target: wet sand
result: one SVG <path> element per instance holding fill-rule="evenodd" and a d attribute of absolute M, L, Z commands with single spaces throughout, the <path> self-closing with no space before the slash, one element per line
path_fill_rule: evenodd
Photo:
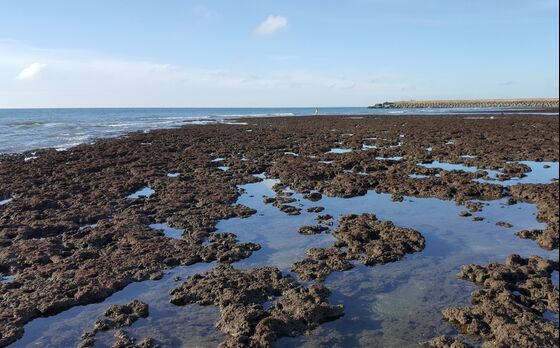
<path fill-rule="evenodd" d="M 248 119 L 220 125 L 191 126 L 179 129 L 137 133 L 60 152 L 46 150 L 0 157 L 0 251 L 0 271 L 6 278 L 0 284 L 0 347 L 26 336 L 13 346 L 30 344 L 57 345 L 55 338 L 70 345 L 78 344 L 81 333 L 89 331 L 108 306 L 96 305 L 96 311 L 77 306 L 103 301 L 140 281 L 167 284 L 153 292 L 168 314 L 152 314 L 127 328 L 138 341 L 151 336 L 163 346 L 200 345 L 266 345 L 413 346 L 441 335 L 469 334 L 468 344 L 501 343 L 510 331 L 520 332 L 519 343 L 528 337 L 526 331 L 538 338 L 538 347 L 558 342 L 558 329 L 551 320 L 557 312 L 558 284 L 538 295 L 528 283 L 550 284 L 558 269 L 558 182 L 550 180 L 558 177 L 558 117 L 550 116 L 466 116 L 381 117 L 309 117 Z M 532 270 L 508 270 L 528 275 L 511 282 L 482 284 L 496 295 L 484 297 L 487 306 L 510 314 L 529 313 L 535 318 L 511 326 L 495 325 L 496 318 L 468 317 L 479 309 L 469 307 L 470 292 L 480 287 L 456 277 L 464 264 L 504 264 L 511 253 L 553 259 L 550 265 L 540 269 L 537 281 Z M 190 277 L 169 283 L 169 273 L 202 261 L 234 266 L 232 271 L 196 275 L 206 290 L 198 290 Z M 90 322 L 65 338 L 60 327 L 74 326 L 60 315 L 81 308 Z M 279 275 L 279 285 L 271 289 L 250 286 Z M 181 289 L 180 307 L 169 303 L 172 288 Z M 94 340 L 111 346 L 112 337 L 100 332 Z M 215 287 L 222 288 L 221 296 L 206 300 L 199 293 L 216 292 Z M 143 294 L 127 293 L 119 304 L 127 304 Z M 203 334 L 179 338 L 181 329 Z M 348 216 L 375 213 L 375 220 Z M 201 320 L 181 320 L 192 311 Z M 228 291 L 228 279 L 241 279 Z M 176 336 L 165 342 L 160 332 Z M 410 238 L 390 238 L 391 233 L 398 237 L 405 231 Z M 307 258 L 310 269 L 303 271 L 301 265 Z M 253 313 L 231 320 L 236 313 Z M 212 330 L 215 321 L 223 333 Z M 524 267 L 521 261 L 507 267 Z M 523 288 L 523 298 L 513 293 Z M 446 310 L 463 305 L 466 309 Z"/>

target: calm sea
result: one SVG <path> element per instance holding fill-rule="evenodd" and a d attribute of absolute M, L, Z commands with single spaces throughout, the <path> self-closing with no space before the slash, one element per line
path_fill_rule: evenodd
<path fill-rule="evenodd" d="M 0 109 L 0 153 L 8 153 L 21 152 L 41 148 L 54 148 L 58 150 L 63 150 L 82 143 L 90 143 L 99 138 L 115 137 L 131 131 L 148 131 L 153 129 L 178 127 L 191 124 L 200 124 L 226 122 L 236 118 L 244 117 L 275 116 L 294 116 L 311 115 L 316 112 L 315 108 L 95 108 L 87 109 Z M 494 111 L 498 109 L 412 109 L 386 110 L 347 107 L 341 108 L 331 108 L 318 108 L 319 113 L 323 115 L 365 115 L 396 114 L 440 114 L 462 112 L 478 112 Z"/>

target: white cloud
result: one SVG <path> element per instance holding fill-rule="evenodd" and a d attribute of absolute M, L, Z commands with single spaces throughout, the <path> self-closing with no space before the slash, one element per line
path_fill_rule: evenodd
<path fill-rule="evenodd" d="M 17 75 L 16 79 L 22 80 L 29 79 L 34 79 L 38 77 L 44 69 L 46 66 L 46 64 L 38 63 L 36 62 L 25 68 Z"/>
<path fill-rule="evenodd" d="M 294 68 L 270 69 L 261 73 L 224 69 L 213 67 L 176 65 L 103 55 L 93 52 L 55 50 L 10 44 L 3 45 L 0 39 L 0 107 L 185 107 L 225 107 L 323 105 L 367 105 L 377 100 L 403 99 L 401 89 L 407 85 L 400 81 L 379 81 L 374 85 L 360 75 L 334 76 L 328 72 Z M 35 84 L 21 83 L 13 78 L 14 71 L 21 69 L 21 62 L 41 62 L 42 69 L 48 69 L 48 79 L 38 79 Z M 389 74 L 384 71 L 370 71 L 367 76 L 385 76 Z"/>
<path fill-rule="evenodd" d="M 260 24 L 255 30 L 255 34 L 260 35 L 268 35 L 272 34 L 281 29 L 287 26 L 288 22 L 287 18 L 283 16 L 277 16 L 269 15 L 267 19 Z"/>

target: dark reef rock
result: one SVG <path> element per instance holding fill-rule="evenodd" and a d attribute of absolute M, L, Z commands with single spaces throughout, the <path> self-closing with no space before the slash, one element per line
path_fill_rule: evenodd
<path fill-rule="evenodd" d="M 412 229 L 396 227 L 389 221 L 379 221 L 374 214 L 342 216 L 339 220 L 340 226 L 332 233 L 338 240 L 333 247 L 325 249 L 321 248 L 313 248 L 308 251 L 308 258 L 293 264 L 292 269 L 303 280 L 316 280 L 321 281 L 334 271 L 344 271 L 353 267 L 349 260 L 357 260 L 367 265 L 381 264 L 400 260 L 407 253 L 411 253 L 423 250 L 425 243 L 423 236 L 418 232 Z"/>
<path fill-rule="evenodd" d="M 307 253 L 308 257 L 301 261 L 295 263 L 292 267 L 292 271 L 298 274 L 299 278 L 305 281 L 309 281 L 313 280 L 322 281 L 330 274 L 334 271 L 344 271 L 352 268 L 353 266 L 347 259 L 346 253 L 342 252 L 336 247 L 332 247 L 327 249 L 319 248 L 313 248 L 308 250 Z"/>
<path fill-rule="evenodd" d="M 185 305 L 195 303 L 202 305 L 215 305 L 220 307 L 220 318 L 216 326 L 229 336 L 220 346 L 224 347 L 270 347 L 278 337 L 301 335 L 313 329 L 323 322 L 333 320 L 343 315 L 343 305 L 330 305 L 327 301 L 330 292 L 323 286 L 313 285 L 307 288 L 300 285 L 292 278 L 284 277 L 278 269 L 270 267 L 257 268 L 249 270 L 239 270 L 224 265 L 202 275 L 195 275 L 178 287 L 171 291 L 172 303 L 178 305 Z M 263 307 L 265 302 L 277 300 L 268 310 Z"/>
<path fill-rule="evenodd" d="M 559 343 L 559 330 L 557 325 L 543 318 L 543 312 L 548 311 L 559 313 L 559 289 L 552 284 L 550 277 L 553 271 L 558 270 L 558 263 L 535 256 L 525 259 L 517 255 L 510 255 L 505 264 L 492 263 L 486 266 L 470 265 L 464 266 L 459 274 L 460 278 L 474 282 L 483 288 L 472 293 L 472 306 L 445 309 L 442 317 L 458 329 L 460 333 L 485 339 L 484 347 L 532 347 L 536 348 L 557 347 Z"/>
<path fill-rule="evenodd" d="M 194 125 L 182 128 L 132 133 L 117 139 L 100 139 L 93 144 L 76 146 L 66 151 L 38 150 L 36 159 L 24 162 L 25 154 L 0 155 L 0 197 L 14 199 L 0 207 L 0 274 L 15 277 L 12 282 L 0 282 L 0 346 L 5 346 L 21 337 L 25 323 L 41 316 L 54 314 L 75 306 L 101 301 L 132 282 L 160 278 L 164 269 L 217 259 L 229 263 L 251 254 L 258 246 L 234 242 L 229 234 L 213 237 L 217 222 L 224 219 L 249 216 L 256 211 L 235 203 L 241 193 L 238 185 L 260 181 L 253 175 L 266 172 L 268 177 L 280 180 L 274 189 L 278 197 L 265 200 L 289 214 L 300 214 L 301 208 L 289 205 L 295 202 L 287 188 L 302 194 L 317 192 L 324 196 L 349 197 L 364 195 L 370 191 L 405 197 L 436 198 L 455 201 L 471 211 L 475 208 L 464 203 L 474 200 L 495 199 L 535 203 L 538 208 L 538 219 L 548 225 L 541 231 L 519 232 L 521 237 L 534 239 L 542 248 L 558 249 L 558 182 L 538 185 L 524 184 L 505 187 L 497 183 L 483 183 L 472 180 L 484 176 L 483 170 L 504 168 L 503 176 L 519 177 L 529 170 L 524 166 L 509 163 L 515 161 L 559 161 L 558 117 L 533 115 L 498 116 L 493 119 L 472 119 L 458 115 L 413 117 L 396 115 L 389 117 L 287 117 L 251 119 L 251 133 L 242 125 Z M 387 141 L 366 140 L 379 148 L 340 154 L 325 154 L 345 134 L 353 133 L 353 137 L 344 137 L 346 148 L 361 149 L 365 139 L 382 132 Z M 462 163 L 481 169 L 476 173 L 427 168 L 417 164 L 435 162 Z M 148 226 L 153 223 L 164 223 L 184 231 L 181 239 L 168 238 Z M 156 192 L 149 197 L 127 199 L 129 194 L 147 185 Z M 230 167 L 227 172 L 220 171 L 212 160 L 224 156 L 223 165 Z M 407 134 L 400 147 L 391 147 L 400 134 Z M 401 161 L 375 160 L 395 156 L 403 157 Z M 301 156 L 285 156 L 284 149 L 296 152 Z M 411 173 L 426 175 L 422 180 L 410 178 Z M 480 155 L 471 159 L 459 158 L 467 153 Z M 170 172 L 182 173 L 179 177 L 168 178 Z M 368 250 L 360 250 L 361 259 Z M 357 253 L 349 247 L 348 255 Z M 380 259 L 387 257 L 379 250 Z M 453 145 L 444 143 L 453 138 Z"/>
<path fill-rule="evenodd" d="M 439 336 L 427 342 L 422 343 L 423 348 L 473 348 L 472 346 L 462 341 L 455 337 L 443 336 Z"/>
<path fill-rule="evenodd" d="M 423 237 L 419 232 L 409 228 L 396 227 L 391 221 L 379 221 L 374 214 L 363 214 L 361 215 L 350 215 L 344 216 L 339 219 L 340 225 L 332 234 L 348 248 L 347 254 L 350 259 L 358 260 L 368 265 L 380 264 L 397 261 L 403 257 L 406 253 L 418 252 L 424 249 L 425 241 Z"/>
<path fill-rule="evenodd" d="M 153 340 L 148 338 L 136 345 L 133 339 L 128 336 L 121 328 L 132 324 L 141 318 L 146 318 L 149 314 L 149 306 L 143 302 L 138 300 L 134 300 L 126 305 L 112 305 L 104 312 L 104 318 L 96 321 L 92 331 L 85 332 L 82 336 L 78 347 L 82 348 L 95 347 L 95 333 L 119 329 L 115 332 L 115 342 L 113 347 L 129 347 L 133 348 L 138 347 L 157 347 Z"/>
<path fill-rule="evenodd" d="M 298 229 L 299 234 L 310 235 L 319 234 L 325 232 L 329 230 L 329 228 L 324 226 L 319 225 L 316 225 L 312 226 L 303 226 Z"/>

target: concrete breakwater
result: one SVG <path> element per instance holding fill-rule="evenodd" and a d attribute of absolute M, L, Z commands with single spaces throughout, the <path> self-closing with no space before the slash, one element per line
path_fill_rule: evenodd
<path fill-rule="evenodd" d="M 534 98 L 532 99 L 498 99 L 476 100 L 416 100 L 379 103 L 369 107 L 371 108 L 478 108 L 506 107 L 519 108 L 559 108 L 559 98 Z"/>

